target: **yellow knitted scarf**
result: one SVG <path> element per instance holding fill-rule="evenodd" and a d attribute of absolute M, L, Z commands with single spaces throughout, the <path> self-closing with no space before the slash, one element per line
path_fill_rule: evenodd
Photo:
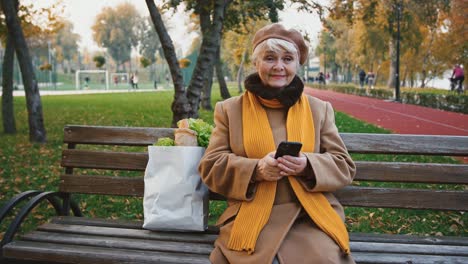
<path fill-rule="evenodd" d="M 250 254 L 254 253 L 256 242 L 261 231 L 266 224 L 271 214 L 276 192 L 276 182 L 263 181 L 258 183 L 254 199 L 249 202 L 243 202 L 234 223 L 228 245 L 229 250 L 246 251 Z M 294 177 L 288 177 L 293 190 L 304 209 L 319 228 L 334 240 L 345 254 L 350 254 L 349 237 L 345 225 L 323 194 L 319 192 L 307 192 Z M 247 90 L 243 96 L 242 114 L 243 122 L 243 140 L 246 153 L 248 158 L 262 158 L 268 153 L 275 150 L 275 143 L 266 112 L 255 95 Z M 303 94 L 297 103 L 289 108 L 286 122 L 287 132 L 287 140 L 292 141 L 298 141 L 303 143 L 302 152 L 314 152 L 314 128 L 312 115 L 307 97 Z"/>

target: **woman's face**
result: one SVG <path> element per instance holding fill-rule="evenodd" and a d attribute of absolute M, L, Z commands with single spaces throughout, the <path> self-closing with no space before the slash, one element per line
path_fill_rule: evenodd
<path fill-rule="evenodd" d="M 267 50 L 261 55 L 257 59 L 255 65 L 257 71 L 261 79 L 263 84 L 273 88 L 277 88 L 280 89 L 285 87 L 291 83 L 297 71 L 297 65 L 298 65 L 296 56 L 292 53 L 287 51 L 275 52 Z"/>

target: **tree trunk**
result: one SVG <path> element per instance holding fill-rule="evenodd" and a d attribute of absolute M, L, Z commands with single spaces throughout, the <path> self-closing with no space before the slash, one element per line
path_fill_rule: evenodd
<path fill-rule="evenodd" d="M 334 67 L 331 72 L 332 72 L 332 74 L 331 78 L 330 78 L 333 82 L 338 83 L 338 70 L 339 70 L 335 61 L 334 63 L 333 61 Z"/>
<path fill-rule="evenodd" d="M 220 49 L 219 47 L 217 53 L 216 58 L 217 56 L 216 63 L 216 67 L 215 65 L 216 73 L 220 89 L 221 96 L 223 99 L 227 99 L 231 97 L 226 82 L 224 78 L 223 69 L 223 64 L 220 57 Z"/>
<path fill-rule="evenodd" d="M 205 78 L 205 83 L 202 90 L 201 97 L 201 105 L 202 109 L 208 110 L 212 110 L 211 101 L 211 93 L 212 89 L 213 79 L 214 73 L 213 75 L 214 69 L 212 68 L 207 75 L 206 80 Z"/>
<path fill-rule="evenodd" d="M 409 67 L 408 64 L 405 64 L 405 70 L 403 72 L 401 80 L 401 86 L 404 87 L 407 85 L 407 79 L 408 71 Z"/>
<path fill-rule="evenodd" d="M 8 30 L 9 38 L 12 39 L 20 66 L 26 95 L 26 100 L 28 113 L 29 129 L 29 138 L 31 142 L 45 143 L 47 139 L 44 124 L 41 99 L 40 96 L 38 86 L 29 52 L 23 33 L 19 19 L 16 13 L 14 2 L 9 0 L 2 0 L 2 6 Z"/>
<path fill-rule="evenodd" d="M 381 66 L 381 62 L 380 60 L 377 66 L 377 70 L 375 72 L 374 83 L 374 87 L 377 87 L 378 78 L 380 77 L 380 70 Z"/>
<path fill-rule="evenodd" d="M 17 130 L 16 131 L 16 126 L 14 114 L 13 95 L 13 81 L 14 53 L 14 49 L 13 44 L 11 38 L 7 37 L 7 41 L 3 61 L 3 65 L 2 74 L 3 78 L 2 83 L 2 117 L 4 132 L 7 134 L 15 134 Z"/>
<path fill-rule="evenodd" d="M 145 0 L 150 13 L 151 18 L 156 30 L 162 46 L 163 52 L 169 66 L 174 86 L 174 100 L 171 107 L 173 113 L 173 117 L 171 126 L 176 127 L 178 121 L 185 118 L 190 117 L 191 109 L 184 89 L 182 73 L 180 68 L 172 41 L 165 27 L 160 14 L 153 0 Z"/>
<path fill-rule="evenodd" d="M 237 74 L 238 92 L 240 95 L 243 91 L 242 84 L 242 82 L 244 75 L 244 66 L 247 50 L 246 48 L 243 53 Z"/>
<path fill-rule="evenodd" d="M 426 84 L 427 74 L 427 72 L 424 68 L 421 73 L 422 77 L 421 75 L 421 81 L 420 88 L 425 88 Z"/>
<path fill-rule="evenodd" d="M 426 83 L 427 75 L 427 66 L 429 59 L 430 58 L 432 54 L 431 53 L 432 46 L 435 39 L 435 32 L 434 34 L 435 28 L 431 28 L 430 33 L 429 31 L 430 36 L 430 39 L 428 47 L 424 55 L 422 63 L 422 71 L 421 88 L 425 88 L 426 85 L 429 80 Z"/>
<path fill-rule="evenodd" d="M 210 5 L 208 0 L 199 0 L 197 6 L 200 21 L 200 25 L 202 30 L 203 38 L 198 59 L 194 69 L 191 81 L 187 90 L 187 98 L 191 107 L 189 116 L 194 118 L 198 117 L 198 110 L 200 102 L 200 97 L 205 81 L 212 70 L 215 60 L 216 51 L 220 45 L 222 28 L 224 19 L 224 14 L 225 10 L 231 1 L 215 1 L 212 22 L 210 19 L 211 15 L 209 11 L 206 7 Z"/>
<path fill-rule="evenodd" d="M 393 41 L 391 40 L 389 44 L 389 53 L 391 62 L 390 63 L 388 80 L 387 81 L 387 87 L 389 88 L 393 88 L 395 87 L 395 83 L 396 65 L 396 49 L 394 46 L 395 41 Z"/>

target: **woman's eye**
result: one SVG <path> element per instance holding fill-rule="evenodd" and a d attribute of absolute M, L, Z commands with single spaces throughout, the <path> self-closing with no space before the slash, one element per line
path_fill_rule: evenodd
<path fill-rule="evenodd" d="M 285 57 L 284 60 L 286 62 L 292 62 L 294 59 L 291 57 Z"/>

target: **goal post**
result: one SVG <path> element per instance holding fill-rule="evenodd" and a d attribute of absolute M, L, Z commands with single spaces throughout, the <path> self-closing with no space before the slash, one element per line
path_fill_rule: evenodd
<path fill-rule="evenodd" d="M 107 70 L 77 70 L 75 74 L 75 84 L 76 90 L 82 89 L 81 84 L 80 74 L 84 74 L 82 73 L 89 74 L 104 74 L 105 78 L 105 90 L 109 90 L 109 74 Z M 89 83 L 89 77 L 86 77 L 88 80 L 85 80 L 85 87 L 90 84 Z"/>

